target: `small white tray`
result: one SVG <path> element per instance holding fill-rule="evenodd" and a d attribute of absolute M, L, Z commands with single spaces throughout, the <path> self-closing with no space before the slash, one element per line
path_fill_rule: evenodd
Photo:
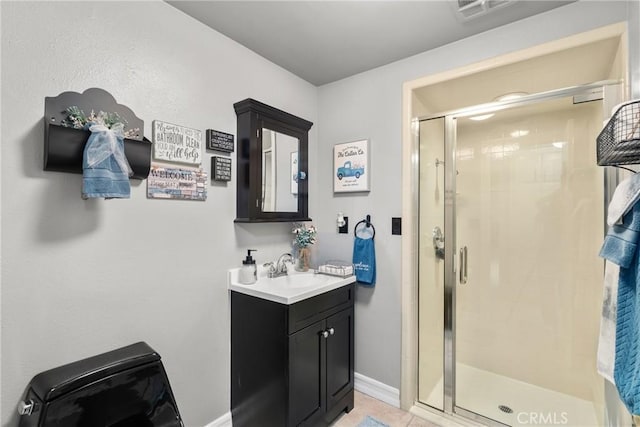
<path fill-rule="evenodd" d="M 319 274 L 323 274 L 340 277 L 347 277 L 353 275 L 354 273 L 353 265 L 349 264 L 347 265 L 340 263 L 327 263 L 319 266 L 317 271 Z"/>

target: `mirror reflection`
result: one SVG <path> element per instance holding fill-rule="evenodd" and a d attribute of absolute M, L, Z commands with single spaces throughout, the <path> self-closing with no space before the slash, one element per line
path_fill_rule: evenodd
<path fill-rule="evenodd" d="M 297 138 L 265 128 L 262 128 L 262 212 L 294 212 L 298 210 L 298 200 L 297 196 L 298 190 L 298 158 L 299 142 Z"/>

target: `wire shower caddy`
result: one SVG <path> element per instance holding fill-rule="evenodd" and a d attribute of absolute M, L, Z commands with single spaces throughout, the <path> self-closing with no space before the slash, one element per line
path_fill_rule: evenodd
<path fill-rule="evenodd" d="M 599 166 L 611 166 L 635 164 L 640 164 L 640 100 L 636 100 L 623 105 L 618 108 L 600 133 L 597 138 L 597 162 Z"/>

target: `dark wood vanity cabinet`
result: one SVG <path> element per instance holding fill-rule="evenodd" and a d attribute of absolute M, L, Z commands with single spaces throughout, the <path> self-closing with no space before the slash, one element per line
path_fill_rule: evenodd
<path fill-rule="evenodd" d="M 343 411 L 349 412 L 353 407 L 354 373 L 354 285 L 350 284 L 290 305 L 286 305 L 231 291 L 231 407 L 234 427 L 249 426 L 279 427 L 310 426 L 327 426 Z"/>

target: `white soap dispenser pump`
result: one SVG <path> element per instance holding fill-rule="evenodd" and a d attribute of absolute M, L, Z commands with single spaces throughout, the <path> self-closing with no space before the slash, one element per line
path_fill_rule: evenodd
<path fill-rule="evenodd" d="M 246 258 L 242 262 L 242 266 L 239 271 L 239 282 L 246 285 L 253 284 L 257 281 L 257 266 L 255 261 L 252 257 L 250 253 L 258 250 L 252 249 L 248 249 Z"/>

